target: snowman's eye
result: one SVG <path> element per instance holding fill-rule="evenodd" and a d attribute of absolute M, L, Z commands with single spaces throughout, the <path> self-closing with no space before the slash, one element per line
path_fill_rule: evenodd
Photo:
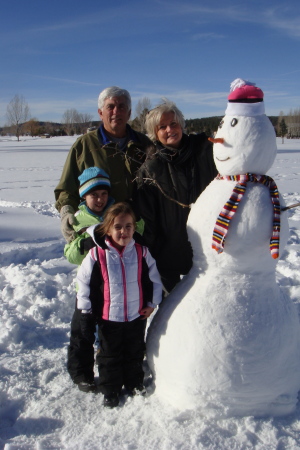
<path fill-rule="evenodd" d="M 220 125 L 219 123 L 219 128 L 222 128 L 223 123 L 224 125 L 224 120 L 221 120 Z"/>
<path fill-rule="evenodd" d="M 235 117 L 233 120 L 232 118 L 231 125 L 233 128 L 238 122 L 238 121 Z"/>

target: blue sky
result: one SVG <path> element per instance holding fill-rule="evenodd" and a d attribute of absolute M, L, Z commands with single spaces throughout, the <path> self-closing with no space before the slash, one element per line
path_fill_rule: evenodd
<path fill-rule="evenodd" d="M 133 99 L 132 118 L 134 118 L 137 101 L 146 95 L 151 101 L 153 107 L 163 96 L 175 101 L 187 120 L 191 118 L 223 115 L 231 82 L 238 77 L 244 78 L 256 83 L 265 93 L 266 114 L 274 116 L 300 107 L 300 0 L 253 0 L 249 2 L 240 1 L 162 0 L 116 0 L 112 2 L 100 0 L 73 1 L 63 0 L 21 2 L 17 0 L 11 0 L 1 5 L 0 30 L 0 126 L 5 124 L 6 106 L 15 94 L 23 95 L 30 108 L 31 116 L 41 120 L 60 121 L 65 109 L 76 108 L 79 112 L 93 114 L 97 121 L 97 99 L 100 91 L 108 86 L 117 85 L 129 90 Z"/>

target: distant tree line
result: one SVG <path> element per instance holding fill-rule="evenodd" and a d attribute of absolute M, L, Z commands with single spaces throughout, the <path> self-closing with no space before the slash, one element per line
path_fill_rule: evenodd
<path fill-rule="evenodd" d="M 278 135 L 283 137 L 285 136 L 288 138 L 300 138 L 300 108 L 292 110 L 286 115 L 281 111 L 279 116 L 278 119 L 277 131 Z"/>
<path fill-rule="evenodd" d="M 19 139 L 21 135 L 40 136 L 46 136 L 68 135 L 81 134 L 85 133 L 87 129 L 97 125 L 99 121 L 92 121 L 93 115 L 79 112 L 75 109 L 69 109 L 64 112 L 61 123 L 45 122 L 40 122 L 37 118 L 31 117 L 29 106 L 23 96 L 15 95 L 7 106 L 6 115 L 7 123 L 0 131 L 2 135 L 13 134 Z"/>
<path fill-rule="evenodd" d="M 19 95 L 15 95 L 13 99 L 8 103 L 6 113 L 7 123 L 0 131 L 2 135 L 10 133 L 16 135 L 18 139 L 23 134 L 34 136 L 47 135 L 51 136 L 64 135 L 78 135 L 83 134 L 88 131 L 99 125 L 99 121 L 92 121 L 92 114 L 78 112 L 76 109 L 67 109 L 63 114 L 61 123 L 46 122 L 42 122 L 35 118 L 30 116 L 30 110 L 25 98 Z M 281 111 L 279 116 L 268 116 L 275 129 L 277 136 L 292 138 L 300 138 L 300 109 L 291 110 L 287 116 Z M 189 119 L 185 120 L 186 127 L 185 132 L 188 134 L 205 132 L 208 136 L 212 136 L 217 130 L 220 122 L 223 116 L 212 116 L 212 117 Z M 135 111 L 135 118 L 130 121 L 130 125 L 137 131 L 146 132 L 145 127 L 146 114 L 152 109 L 150 98 L 144 97 L 138 101 Z"/>
<path fill-rule="evenodd" d="M 67 109 L 64 113 L 62 119 L 63 128 L 67 135 L 82 134 L 86 132 L 88 128 L 92 126 L 92 121 L 93 115 L 86 113 L 81 113 L 74 109 Z"/>
<path fill-rule="evenodd" d="M 217 131 L 219 124 L 224 116 L 213 116 L 211 117 L 190 119 L 186 119 L 185 122 L 186 127 L 184 131 L 188 134 L 193 133 L 198 133 L 205 132 L 208 136 L 212 136 Z M 131 120 L 130 125 L 137 131 L 146 133 L 145 125 L 145 121 L 147 113 L 151 110 L 151 103 L 149 98 L 143 96 L 139 101 L 136 107 L 135 112 L 135 118 Z M 274 127 L 277 133 L 278 116 L 269 116 L 269 118 Z"/>
<path fill-rule="evenodd" d="M 212 136 L 216 132 L 221 121 L 224 116 L 215 116 L 211 117 L 191 119 L 186 119 L 185 121 L 187 134 L 194 133 L 198 133 L 205 132 L 208 136 Z M 275 129 L 277 125 L 278 117 L 274 116 L 268 116 Z"/>

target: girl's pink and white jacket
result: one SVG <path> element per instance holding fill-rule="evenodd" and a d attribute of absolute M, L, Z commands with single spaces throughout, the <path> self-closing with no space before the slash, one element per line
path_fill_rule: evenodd
<path fill-rule="evenodd" d="M 119 322 L 131 321 L 139 317 L 141 308 L 148 306 L 155 308 L 162 301 L 162 285 L 155 261 L 146 247 L 136 243 L 133 238 L 121 253 L 110 243 L 109 239 L 105 238 L 105 244 L 99 245 L 94 238 L 97 245 L 90 250 L 80 266 L 77 276 L 78 291 L 77 296 L 77 309 L 88 310 L 92 309 L 92 312 L 102 319 Z"/>

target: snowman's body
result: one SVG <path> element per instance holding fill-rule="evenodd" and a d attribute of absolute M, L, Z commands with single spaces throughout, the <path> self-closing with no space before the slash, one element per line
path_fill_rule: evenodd
<path fill-rule="evenodd" d="M 276 261 L 271 257 L 269 246 L 273 220 L 273 208 L 268 187 L 257 183 L 248 183 L 246 191 L 229 228 L 223 252 L 219 255 L 212 247 L 212 234 L 217 217 L 231 194 L 236 182 L 216 179 L 206 188 L 192 208 L 188 222 L 188 231 L 194 254 L 193 268 L 166 300 L 154 318 L 149 330 L 147 341 L 147 357 L 155 377 L 156 394 L 164 401 L 181 409 L 212 410 L 235 415 L 278 415 L 287 414 L 294 410 L 300 385 L 300 330 L 297 312 L 291 300 L 283 295 L 276 283 L 275 276 Z M 264 173 L 272 166 L 276 153 L 276 145 L 274 131 L 267 117 L 259 118 L 238 118 L 242 130 L 237 130 L 238 135 L 234 135 L 231 125 L 233 118 L 225 116 L 223 127 L 216 133 L 223 136 L 226 144 L 214 144 L 214 154 L 217 167 L 221 174 Z M 280 254 L 288 238 L 288 227 L 286 214 L 281 214 Z"/>

